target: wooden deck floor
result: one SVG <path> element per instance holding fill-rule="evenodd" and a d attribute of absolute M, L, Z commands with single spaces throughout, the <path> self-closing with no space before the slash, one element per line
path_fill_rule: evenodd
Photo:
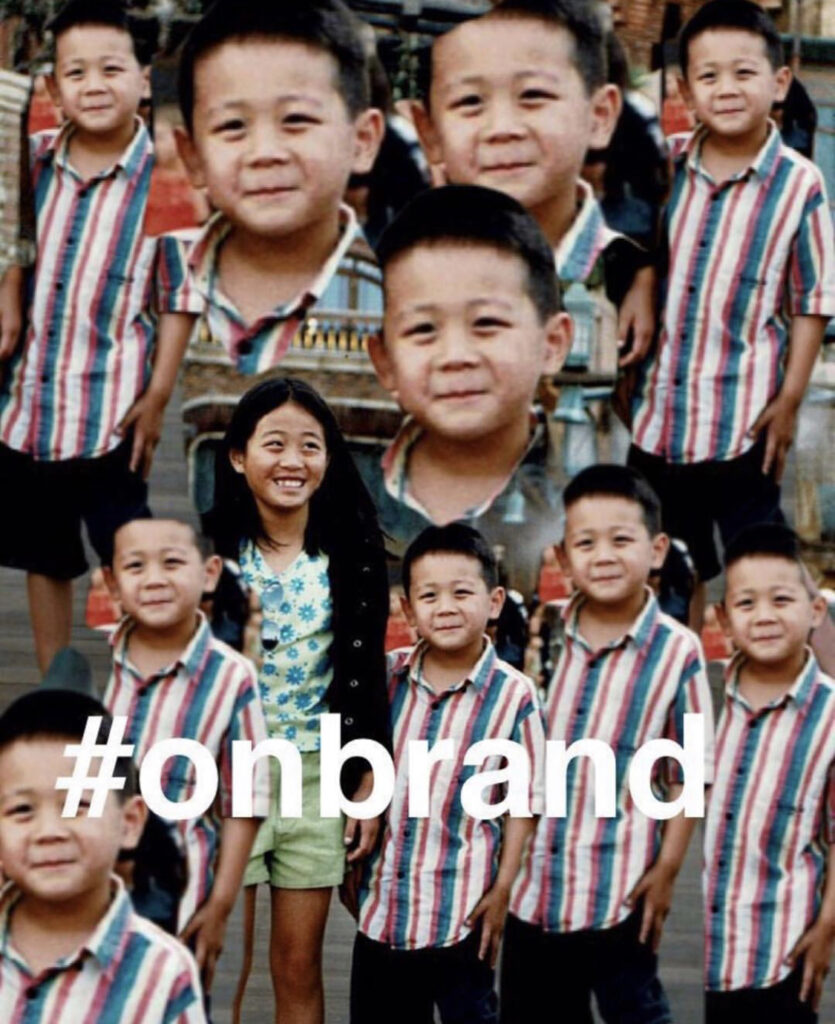
<path fill-rule="evenodd" d="M 662 976 L 674 1009 L 676 1024 L 702 1024 L 701 973 L 702 969 L 698 853 L 694 842 L 677 886 L 676 901 L 669 919 L 661 951 Z M 28 625 L 23 574 L 0 569 L 0 707 L 38 682 Z M 151 503 L 156 514 L 193 518 L 186 490 L 186 475 L 176 403 L 172 404 L 151 482 Z M 353 923 L 334 898 L 325 944 L 327 1024 L 341 1024 L 347 1020 L 347 1003 Z M 272 1024 L 272 995 L 266 963 L 268 912 L 266 893 L 262 893 L 258 906 L 256 962 L 248 991 L 244 1020 L 258 1024 Z M 232 919 L 213 994 L 215 1024 L 227 1024 L 241 957 L 241 915 L 237 909 Z M 102 637 L 87 630 L 82 621 L 83 589 L 78 587 L 73 643 L 93 662 L 97 682 L 104 683 L 108 669 L 108 648 Z M 835 985 L 830 985 L 821 1014 L 821 1022 L 835 1021 Z M 558 1012 L 543 1009 L 542 1022 L 558 1018 Z M 398 1021 L 397 1007 L 392 1007 L 392 1024 Z"/>

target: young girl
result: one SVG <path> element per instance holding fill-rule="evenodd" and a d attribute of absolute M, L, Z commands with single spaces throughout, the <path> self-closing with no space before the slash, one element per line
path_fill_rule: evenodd
<path fill-rule="evenodd" d="M 256 882 L 269 881 L 271 888 L 270 962 L 278 1018 L 313 1024 L 325 1020 L 321 964 L 323 936 L 332 888 L 343 881 L 346 858 L 352 862 L 366 855 L 375 844 L 378 822 L 331 819 L 319 817 L 319 714 L 340 712 L 343 744 L 354 738 L 370 738 L 389 746 L 384 647 L 388 594 L 384 547 L 375 511 L 330 409 L 312 387 L 292 377 L 263 381 L 244 395 L 233 414 L 218 461 L 211 528 L 220 554 L 238 559 L 246 581 L 261 603 L 261 694 L 270 737 L 292 740 L 300 750 L 303 764 L 303 818 L 281 819 L 276 806 L 259 833 L 246 874 L 245 927 L 251 936 Z M 371 789 L 371 776 L 356 759 L 348 763 L 342 780 L 345 794 L 359 800 Z M 238 1013 L 248 966 L 246 962 L 236 1003 Z"/>

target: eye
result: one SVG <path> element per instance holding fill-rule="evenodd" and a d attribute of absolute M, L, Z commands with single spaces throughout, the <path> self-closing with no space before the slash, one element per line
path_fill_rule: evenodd
<path fill-rule="evenodd" d="M 104 70 L 106 74 L 114 75 L 119 73 L 123 70 L 120 65 L 106 65 Z"/>
<path fill-rule="evenodd" d="M 455 596 L 459 598 L 465 598 L 472 595 L 473 593 L 472 589 L 463 588 L 459 588 L 455 590 Z"/>
<path fill-rule="evenodd" d="M 521 93 L 520 98 L 523 102 L 536 103 L 557 99 L 554 93 L 542 88 L 535 87 L 531 87 L 526 89 Z"/>
<path fill-rule="evenodd" d="M 79 68 L 75 68 L 65 72 L 64 78 L 77 80 L 83 76 L 83 71 Z"/>
<path fill-rule="evenodd" d="M 303 447 L 305 451 L 316 453 L 320 452 L 322 450 L 322 446 L 317 442 L 313 441 L 309 441 L 304 443 Z"/>
<path fill-rule="evenodd" d="M 227 136 L 238 136 L 243 134 L 246 128 L 246 124 L 242 118 L 229 118 L 212 127 L 212 134 Z"/>
<path fill-rule="evenodd" d="M 31 814 L 33 809 L 32 804 L 27 801 L 21 800 L 12 804 L 5 809 L 4 814 L 7 817 L 23 818 Z"/>
<path fill-rule="evenodd" d="M 480 95 L 475 93 L 468 93 L 454 99 L 450 104 L 450 109 L 468 112 L 473 111 L 482 105 L 482 99 Z"/>
<path fill-rule="evenodd" d="M 268 450 L 281 450 L 284 446 L 283 442 L 277 439 L 271 439 L 264 443 L 264 448 Z"/>
<path fill-rule="evenodd" d="M 403 337 L 419 342 L 430 340 L 434 333 L 434 324 L 429 321 L 422 321 L 406 327 L 403 332 Z"/>
<path fill-rule="evenodd" d="M 625 545 L 631 543 L 633 539 L 630 535 L 617 534 L 614 539 L 616 544 L 621 545 Z"/>
<path fill-rule="evenodd" d="M 286 114 L 282 120 L 283 125 L 290 128 L 301 128 L 321 123 L 319 119 L 311 114 L 302 112 L 294 112 Z"/>
<path fill-rule="evenodd" d="M 137 560 L 133 560 L 124 564 L 123 567 L 124 571 L 129 572 L 135 572 L 141 570 L 143 567 L 143 563 Z"/>
<path fill-rule="evenodd" d="M 593 544 L 592 540 L 589 538 L 584 538 L 574 542 L 574 548 L 582 550 L 588 550 L 592 548 Z"/>
<path fill-rule="evenodd" d="M 164 564 L 166 568 L 177 568 L 185 564 L 185 560 L 178 558 L 174 557 L 166 558 Z"/>
<path fill-rule="evenodd" d="M 492 333 L 503 329 L 507 329 L 511 326 L 507 321 L 495 316 L 484 315 L 475 319 L 473 327 L 480 333 Z"/>
<path fill-rule="evenodd" d="M 741 610 L 750 610 L 751 607 L 753 607 L 753 601 L 748 598 L 743 598 L 736 601 L 734 607 Z"/>
<path fill-rule="evenodd" d="M 715 72 L 701 72 L 697 77 L 698 81 L 707 83 L 712 82 L 715 78 Z"/>

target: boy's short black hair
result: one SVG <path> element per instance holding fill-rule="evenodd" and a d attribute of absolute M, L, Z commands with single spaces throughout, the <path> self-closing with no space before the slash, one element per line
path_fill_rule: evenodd
<path fill-rule="evenodd" d="M 102 717 L 97 742 L 104 743 L 109 735 L 113 720 L 99 700 L 75 690 L 41 687 L 18 698 L 0 714 L 0 754 L 15 743 L 44 739 L 74 742 L 81 742 L 89 716 Z M 124 788 L 115 792 L 120 804 L 138 793 L 138 773 L 131 757 L 118 757 L 111 777 L 126 779 Z"/>
<path fill-rule="evenodd" d="M 188 35 L 181 53 L 178 76 L 179 103 L 186 128 L 191 132 L 193 124 L 194 79 L 197 62 L 225 43 L 247 40 L 280 40 L 304 44 L 327 52 L 337 64 L 337 87 L 350 116 L 354 118 L 369 106 L 369 82 L 366 55 L 355 17 L 341 0 L 216 0 Z"/>
<path fill-rule="evenodd" d="M 533 302 L 543 323 L 561 309 L 560 293 L 555 270 L 554 255 L 544 235 L 532 215 L 515 199 L 497 191 L 474 185 L 447 185 L 422 192 L 408 204 L 384 231 L 376 249 L 379 262 L 383 270 L 398 256 L 417 247 L 437 243 L 459 244 L 463 246 L 486 246 L 516 256 L 526 265 L 527 293 Z"/>
<path fill-rule="evenodd" d="M 698 9 L 682 28 L 679 38 L 679 61 L 683 76 L 687 77 L 690 45 L 696 37 L 707 31 L 724 29 L 741 30 L 760 36 L 764 41 L 766 54 L 772 68 L 776 70 L 784 64 L 783 46 L 778 32 L 772 20 L 760 5 L 750 0 L 711 0 Z"/>
<path fill-rule="evenodd" d="M 54 46 L 59 37 L 71 29 L 82 26 L 101 26 L 113 28 L 126 33 L 131 40 L 135 54 L 142 64 L 146 62 L 140 58 L 139 48 L 132 20 L 129 16 L 125 5 L 117 0 L 69 0 L 48 23 L 46 27 L 52 34 Z"/>
<path fill-rule="evenodd" d="M 636 503 L 641 507 L 645 525 L 651 537 L 657 535 L 661 530 L 661 503 L 656 493 L 641 473 L 630 467 L 616 464 L 598 464 L 584 469 L 571 480 L 562 493 L 565 510 L 583 498 L 596 496 L 609 497 L 620 497 Z"/>
<path fill-rule="evenodd" d="M 403 558 L 401 575 L 405 596 L 409 597 L 412 569 L 415 562 L 428 554 L 457 554 L 473 558 L 479 562 L 481 574 L 487 588 L 491 591 L 498 585 L 498 569 L 495 556 L 484 538 L 477 530 L 462 522 L 454 522 L 443 526 L 431 526 L 422 531 L 409 546 Z"/>
<path fill-rule="evenodd" d="M 799 568 L 803 568 L 801 544 L 797 534 L 786 525 L 777 523 L 757 523 L 746 527 L 733 537 L 725 548 L 723 558 L 725 570 L 744 558 L 761 556 L 778 558 L 795 563 Z"/>
<path fill-rule="evenodd" d="M 213 540 L 205 534 L 197 530 L 193 525 L 175 517 L 160 517 L 166 521 L 173 522 L 187 529 L 190 533 L 192 542 L 204 560 L 209 559 L 215 552 L 215 546 Z M 110 547 L 109 557 L 103 561 L 107 567 L 112 569 L 115 552 L 115 537 L 123 529 L 137 522 L 155 522 L 160 520 L 148 516 L 132 518 L 124 522 L 114 531 L 112 543 Z"/>

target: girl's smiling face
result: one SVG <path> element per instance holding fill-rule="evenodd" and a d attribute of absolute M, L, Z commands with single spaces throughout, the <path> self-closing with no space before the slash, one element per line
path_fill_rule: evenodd
<path fill-rule="evenodd" d="M 323 481 L 328 466 L 328 457 L 324 428 L 314 416 L 298 404 L 288 401 L 269 412 L 258 421 L 243 451 L 231 450 L 230 459 L 234 470 L 243 475 L 261 516 L 295 512 L 306 506 Z"/>

